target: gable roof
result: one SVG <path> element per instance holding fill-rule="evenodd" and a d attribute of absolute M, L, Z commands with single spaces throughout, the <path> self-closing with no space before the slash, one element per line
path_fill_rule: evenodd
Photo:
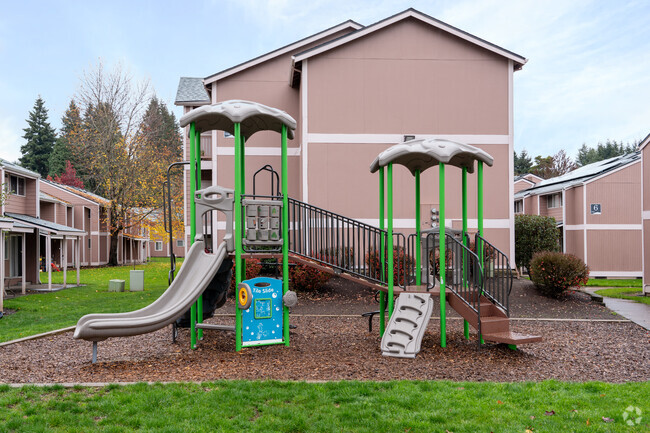
<path fill-rule="evenodd" d="M 632 164 L 639 162 L 641 157 L 639 150 L 628 154 L 600 161 L 580 167 L 570 172 L 563 175 L 541 181 L 532 187 L 518 192 L 513 195 L 515 199 L 530 195 L 542 195 L 560 191 L 563 189 L 580 185 L 584 183 L 592 181 L 601 176 Z"/>
<path fill-rule="evenodd" d="M 649 134 L 640 142 L 639 146 L 639 150 L 640 148 L 641 150 L 647 145 L 650 143 L 650 134 Z"/>
<path fill-rule="evenodd" d="M 193 105 L 202 105 L 209 104 L 211 101 L 210 97 L 203 83 L 203 79 L 194 77 L 181 77 L 179 83 L 175 100 L 175 105 L 180 105 L 190 103 Z"/>
<path fill-rule="evenodd" d="M 41 182 L 48 184 L 56 188 L 60 189 L 77 196 L 88 201 L 99 205 L 106 206 L 110 205 L 110 200 L 93 193 L 84 189 L 58 183 L 44 179 L 41 179 Z"/>
<path fill-rule="evenodd" d="M 352 20 L 348 20 L 344 22 L 317 33 L 287 45 L 270 52 L 257 57 L 206 77 L 202 82 L 206 85 L 237 73 L 241 71 L 295 50 L 333 34 L 350 29 L 351 31 L 358 30 L 364 26 Z"/>
<path fill-rule="evenodd" d="M 513 61 L 515 70 L 520 70 L 527 61 L 525 57 L 503 48 L 434 18 L 415 9 L 409 7 L 409 9 L 343 36 L 296 54 L 293 56 L 292 73 L 292 77 L 290 82 L 296 82 L 294 75 L 299 74 L 298 64 L 304 60 L 350 42 L 408 18 L 414 18 L 495 53 Z"/>
<path fill-rule="evenodd" d="M 1 158 L 0 159 L 0 165 L 6 170 L 13 173 L 20 174 L 32 178 L 40 178 L 41 176 L 39 173 L 35 172 L 16 164 L 10 162 Z"/>
<path fill-rule="evenodd" d="M 18 221 L 29 227 L 39 228 L 57 235 L 85 236 L 85 232 L 82 230 L 49 221 L 39 218 L 33 217 L 28 215 L 6 212 L 6 216 Z"/>

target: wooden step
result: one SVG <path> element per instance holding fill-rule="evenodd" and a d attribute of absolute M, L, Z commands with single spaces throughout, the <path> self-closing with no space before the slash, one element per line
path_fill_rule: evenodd
<path fill-rule="evenodd" d="M 530 335 L 513 332 L 509 331 L 510 332 L 505 332 L 489 333 L 483 332 L 483 336 L 484 340 L 489 341 L 500 343 L 516 345 L 538 342 L 544 339 L 540 336 Z"/>
<path fill-rule="evenodd" d="M 481 334 L 495 334 L 506 333 L 510 331 L 509 326 L 509 320 L 507 317 L 491 316 L 486 317 L 481 317 Z"/>

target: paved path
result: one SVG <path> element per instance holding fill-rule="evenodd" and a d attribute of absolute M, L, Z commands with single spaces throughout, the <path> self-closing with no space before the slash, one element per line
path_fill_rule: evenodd
<path fill-rule="evenodd" d="M 640 303 L 630 300 L 605 297 L 601 297 L 603 302 L 606 307 L 620 315 L 641 326 L 650 331 L 650 305 Z M 600 297 L 600 295 L 595 294 L 595 291 L 603 289 L 606 287 L 582 287 L 581 290 L 595 297 Z"/>

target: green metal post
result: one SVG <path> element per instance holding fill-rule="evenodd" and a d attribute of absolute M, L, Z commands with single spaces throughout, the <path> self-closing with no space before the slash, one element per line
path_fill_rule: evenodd
<path fill-rule="evenodd" d="M 241 205 L 241 161 L 242 157 L 241 152 L 241 132 L 239 123 L 234 123 L 235 147 L 235 202 L 234 206 L 235 230 L 235 269 L 236 289 L 242 281 L 242 221 L 241 214 L 242 210 Z M 240 308 L 236 308 L 236 321 L 235 325 L 236 341 L 236 351 L 242 350 L 242 312 Z"/>
<path fill-rule="evenodd" d="M 190 202 L 190 245 L 193 244 L 196 234 L 196 221 L 195 223 L 196 208 L 195 197 L 196 187 L 195 140 L 196 139 L 195 134 L 196 128 L 195 123 L 191 123 L 190 126 Z M 190 335 L 191 349 L 196 349 L 196 306 L 194 302 L 190 309 Z"/>
<path fill-rule="evenodd" d="M 196 136 L 194 141 L 195 147 L 196 145 L 194 154 L 196 159 L 197 168 L 196 166 L 196 189 L 201 191 L 202 187 L 202 174 L 201 167 L 202 163 L 201 154 L 201 133 L 199 130 L 195 130 L 195 134 Z M 201 323 L 203 314 L 203 297 L 201 293 L 198 298 L 196 302 L 196 323 Z M 197 339 L 202 341 L 203 337 L 203 329 L 198 329 L 197 334 Z"/>
<path fill-rule="evenodd" d="M 379 178 L 380 182 L 379 189 L 379 227 L 383 232 L 385 225 L 385 220 L 384 209 L 385 211 L 384 200 L 385 196 L 384 187 L 385 182 L 384 177 L 384 168 L 380 166 L 379 173 Z M 383 336 L 385 329 L 386 294 L 385 292 L 381 291 L 380 294 L 380 336 Z M 385 248 L 383 235 L 380 240 L 380 256 L 382 277 L 384 279 L 386 266 L 384 260 Z"/>
<path fill-rule="evenodd" d="M 439 229 L 440 271 L 440 315 L 441 343 L 441 347 L 446 347 L 446 256 L 445 233 L 445 165 L 441 163 L 439 165 Z"/>
<path fill-rule="evenodd" d="M 477 210 L 478 218 L 478 232 L 480 236 L 484 236 L 484 222 L 483 207 L 484 203 L 483 196 L 484 187 L 483 182 L 483 161 L 477 161 L 477 168 L 478 186 L 477 184 L 478 196 Z M 477 254 L 479 258 L 479 263 L 482 270 L 484 266 L 484 250 L 483 243 L 476 239 Z M 484 344 L 484 340 L 482 336 L 483 335 L 479 335 L 481 345 Z"/>
<path fill-rule="evenodd" d="M 241 175 L 240 186 L 241 190 L 240 195 L 246 195 L 245 176 L 246 175 L 245 168 L 245 137 L 242 136 L 240 139 L 240 177 Z M 241 271 L 242 281 L 246 279 L 246 260 L 244 259 L 241 264 L 242 269 Z M 242 224 L 242 237 L 245 236 L 245 228 Z"/>
<path fill-rule="evenodd" d="M 387 258 L 388 264 L 387 268 L 388 298 L 388 306 L 389 318 L 392 316 L 394 304 L 394 274 L 393 251 L 393 165 L 391 162 L 388 166 L 387 175 L 387 226 Z"/>
<path fill-rule="evenodd" d="M 283 294 L 287 292 L 289 285 L 288 253 L 289 241 L 288 227 L 289 223 L 288 208 L 288 168 L 287 135 L 288 133 L 286 125 L 282 125 L 282 158 L 281 167 L 282 201 L 283 205 L 282 210 L 282 234 L 283 240 L 282 247 L 283 287 Z M 283 325 L 284 341 L 286 346 L 290 346 L 289 312 L 288 307 L 284 306 L 283 311 Z"/>
<path fill-rule="evenodd" d="M 416 242 L 415 246 L 416 250 L 416 265 L 415 269 L 416 273 L 416 286 L 421 286 L 421 226 L 420 203 L 420 170 L 416 170 L 415 175 L 415 208 Z"/>
<path fill-rule="evenodd" d="M 463 243 L 465 247 L 468 247 L 468 240 L 467 236 L 468 226 L 468 219 L 467 174 L 467 170 L 464 166 L 462 169 L 462 231 Z M 463 283 L 467 285 L 466 277 L 469 273 L 467 271 L 467 254 L 463 250 Z M 464 320 L 464 335 L 466 339 L 469 339 L 469 324 L 467 320 Z"/>

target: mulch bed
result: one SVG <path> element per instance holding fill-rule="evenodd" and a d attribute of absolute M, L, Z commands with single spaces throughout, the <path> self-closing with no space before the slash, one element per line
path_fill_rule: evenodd
<path fill-rule="evenodd" d="M 468 342 L 462 336 L 462 322 L 452 315 L 448 321 L 448 345 L 443 350 L 439 343 L 439 321 L 432 320 L 422 343 L 422 351 L 412 360 L 383 357 L 379 349 L 380 341 L 377 331 L 368 334 L 368 322 L 358 314 L 377 308 L 372 291 L 335 278 L 323 293 L 301 297 L 290 322 L 298 327 L 291 331 L 291 347 L 271 346 L 234 351 L 234 334 L 230 332 L 207 331 L 197 350 L 189 350 L 189 331 L 181 330 L 176 344 L 171 343 L 171 331 L 169 327 L 150 334 L 135 337 L 110 339 L 99 344 L 99 363 L 90 364 L 91 342 L 73 340 L 71 332 L 0 348 L 0 381 L 9 383 L 173 381 L 204 381 L 224 379 L 333 380 L 443 379 L 479 381 L 513 381 L 554 379 L 572 381 L 600 380 L 609 382 L 650 381 L 650 332 L 630 322 L 617 323 L 597 321 L 512 321 L 512 328 L 518 332 L 544 335 L 544 342 L 522 346 L 515 352 L 502 345 L 487 344 L 479 347 L 474 333 Z M 513 317 L 544 317 L 570 319 L 618 319 L 608 309 L 591 301 L 588 295 L 575 292 L 562 301 L 539 297 L 528 281 L 517 281 L 511 297 Z M 216 316 L 208 322 L 233 324 L 235 319 L 228 316 Z M 233 311 L 231 302 L 223 312 Z M 333 314 L 344 315 L 339 317 L 327 317 Z"/>

